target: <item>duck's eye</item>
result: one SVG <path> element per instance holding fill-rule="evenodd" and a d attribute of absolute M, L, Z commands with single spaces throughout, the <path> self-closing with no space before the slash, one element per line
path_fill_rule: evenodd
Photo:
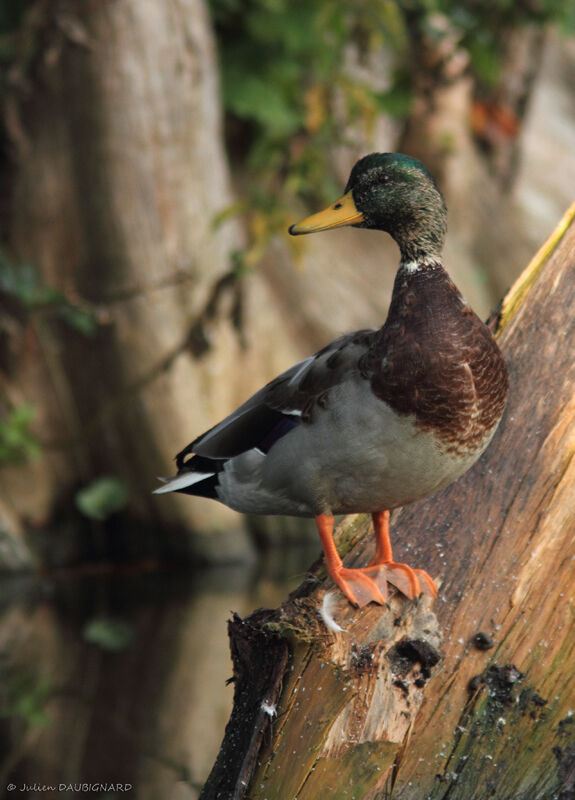
<path fill-rule="evenodd" d="M 381 176 L 381 182 L 384 183 L 388 183 L 390 180 L 390 175 L 387 173 L 383 173 Z"/>

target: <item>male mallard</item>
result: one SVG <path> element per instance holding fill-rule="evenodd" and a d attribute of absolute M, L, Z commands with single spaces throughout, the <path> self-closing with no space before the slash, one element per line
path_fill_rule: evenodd
<path fill-rule="evenodd" d="M 178 474 L 156 492 L 176 491 L 216 499 L 242 513 L 315 516 L 329 574 L 353 604 L 385 603 L 389 580 L 411 598 L 423 592 L 438 595 L 432 578 L 425 572 L 393 561 L 388 528 L 389 510 L 423 498 L 453 482 L 475 462 L 490 442 L 505 407 L 508 385 L 505 362 L 490 332 L 465 302 L 440 262 L 446 227 L 446 205 L 431 175 L 419 161 L 403 154 L 369 154 L 354 165 L 344 195 L 326 209 L 291 226 L 290 234 L 299 235 L 348 225 L 385 231 L 393 237 L 402 252 L 388 315 L 382 328 L 344 335 L 271 381 L 220 423 L 195 440 L 176 456 Z M 371 512 L 375 529 L 376 553 L 368 566 L 360 569 L 345 569 L 333 541 L 334 514 Z"/>

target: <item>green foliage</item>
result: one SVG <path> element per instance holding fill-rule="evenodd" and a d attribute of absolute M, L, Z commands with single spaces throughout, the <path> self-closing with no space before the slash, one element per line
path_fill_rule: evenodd
<path fill-rule="evenodd" d="M 60 293 L 60 297 L 54 307 L 54 310 L 58 317 L 70 327 L 87 337 L 90 337 L 94 335 L 98 326 L 98 323 L 93 313 L 81 307 L 70 302 Z"/>
<path fill-rule="evenodd" d="M 52 684 L 45 676 L 38 675 L 27 669 L 18 669 L 3 677 L 2 684 L 4 688 L 2 694 L 2 699 L 0 703 L 0 716 L 4 718 L 17 718 L 25 721 L 28 725 L 39 727 L 44 726 L 48 720 L 45 707 L 52 693 Z"/>
<path fill-rule="evenodd" d="M 30 404 L 23 404 L 13 408 L 5 419 L 0 419 L 0 464 L 24 461 L 37 455 L 40 450 L 40 444 L 30 429 L 32 423 L 35 416 L 35 409 Z"/>
<path fill-rule="evenodd" d="M 83 515 L 93 520 L 104 520 L 113 514 L 125 508 L 129 500 L 129 493 L 124 483 L 115 476 L 101 476 L 93 481 L 87 486 L 78 491 L 75 498 L 76 505 Z"/>
<path fill-rule="evenodd" d="M 224 103 L 229 114 L 249 126 L 243 132 L 249 166 L 260 168 L 271 159 L 276 169 L 291 161 L 290 168 L 300 166 L 300 153 L 294 154 L 292 137 L 310 135 L 333 143 L 340 138 L 342 125 L 349 120 L 357 120 L 377 109 L 402 117 L 408 113 L 411 91 L 409 76 L 418 57 L 413 44 L 422 33 L 440 38 L 446 27 L 436 24 L 439 16 L 449 21 L 449 30 L 456 33 L 462 47 L 469 51 L 474 69 L 487 81 L 492 82 L 497 76 L 501 51 L 505 44 L 505 32 L 526 25 L 545 25 L 553 21 L 572 28 L 575 24 L 575 6 L 562 0 L 528 0 L 524 4 L 511 0 L 498 0 L 488 4 L 475 0 L 463 4 L 458 0 L 282 0 L 209 0 L 219 45 Z M 374 92 L 360 77 L 350 78 L 345 54 L 355 46 L 361 60 L 381 46 L 396 54 L 397 62 L 390 89 L 383 93 Z M 343 118 L 335 122 L 331 102 L 337 92 L 343 100 Z M 357 104 L 358 90 L 364 102 Z"/>
<path fill-rule="evenodd" d="M 24 308 L 29 309 L 36 307 L 50 304 L 59 299 L 59 293 L 55 290 L 41 284 L 36 268 L 32 264 L 25 262 L 18 264 L 11 260 L 5 252 L 0 252 L 0 290 L 14 299 Z"/>
<path fill-rule="evenodd" d="M 5 251 L 0 249 L 0 304 L 2 300 L 2 294 L 13 301 L 25 313 L 49 313 L 62 320 L 72 328 L 87 336 L 93 335 L 97 329 L 98 323 L 93 313 L 71 302 L 61 290 L 47 286 L 42 282 L 35 265 L 28 262 L 16 263 L 9 257 Z"/>
<path fill-rule="evenodd" d="M 352 41 L 361 39 L 365 55 L 384 40 L 389 41 L 401 35 L 395 5 L 388 0 L 341 1 L 318 0 L 210 0 L 219 43 L 222 87 L 226 111 L 244 126 L 240 137 L 246 144 L 244 153 L 248 166 L 256 171 L 260 186 L 277 173 L 300 177 L 287 189 L 299 194 L 323 195 L 330 148 L 340 140 L 347 121 L 370 116 L 387 100 L 359 78 L 350 79 L 346 69 L 346 50 Z M 342 101 L 339 119 L 335 119 L 331 110 L 336 94 Z M 284 187 L 273 186 L 275 194 Z"/>
<path fill-rule="evenodd" d="M 89 621 L 84 627 L 82 633 L 84 640 L 99 647 L 104 650 L 112 652 L 120 652 L 128 647 L 132 643 L 134 631 L 130 624 L 121 620 L 108 617 L 97 617 Z"/>
<path fill-rule="evenodd" d="M 351 121 L 369 128 L 382 110 L 391 115 L 404 112 L 410 101 L 410 93 L 405 81 L 387 92 L 378 92 L 358 74 L 350 77 L 348 51 L 350 44 L 357 43 L 363 59 L 385 42 L 394 48 L 401 48 L 403 31 L 395 3 L 390 0 L 263 0 L 209 0 L 219 45 L 222 90 L 228 122 L 228 139 L 234 160 L 245 167 L 250 179 L 244 182 L 245 198 L 232 210 L 244 214 L 250 242 L 243 252 L 234 254 L 235 269 L 252 269 L 264 255 L 271 240 L 279 232 L 285 233 L 294 214 L 289 212 L 297 198 L 314 205 L 329 202 L 342 188 L 334 181 L 332 169 L 333 148 L 343 141 Z"/>
<path fill-rule="evenodd" d="M 553 21 L 575 29 L 575 5 L 561 0 L 496 0 L 491 3 L 455 0 L 209 0 L 219 47 L 222 89 L 228 124 L 228 141 L 234 163 L 240 164 L 247 178 L 245 206 L 253 210 L 247 217 L 251 240 L 242 260 L 244 266 L 255 266 L 271 237 L 285 228 L 289 209 L 297 198 L 313 206 L 330 201 L 341 189 L 333 184 L 332 150 L 352 128 L 369 130 L 379 115 L 402 120 L 410 114 L 414 84 L 420 65 L 419 45 L 422 38 L 453 36 L 468 53 L 476 81 L 490 88 L 498 81 L 507 32 L 522 25 L 545 25 Z M 377 91 L 360 70 L 375 51 L 383 48 L 394 57 L 386 91 Z M 350 69 L 350 52 L 360 68 Z M 257 184 L 259 195 L 250 188 Z"/>
<path fill-rule="evenodd" d="M 28 262 L 17 263 L 9 257 L 6 251 L 0 248 L 0 314 L 15 317 L 21 323 L 38 314 L 58 319 L 85 336 L 92 336 L 96 331 L 98 323 L 93 313 L 71 302 L 63 292 L 47 285 L 42 282 L 35 266 Z M 0 464 L 25 460 L 38 454 L 40 450 L 40 445 L 30 428 L 35 415 L 35 409 L 29 404 L 22 404 L 10 409 L 6 417 L 0 420 Z M 8 326 L 3 332 L 6 337 L 12 335 L 12 330 Z"/>
<path fill-rule="evenodd" d="M 416 4 L 420 10 L 420 19 L 425 20 L 431 11 L 436 11 L 446 16 L 454 30 L 458 32 L 461 46 L 469 53 L 472 69 L 478 79 L 488 86 L 494 85 L 499 77 L 502 57 L 506 43 L 506 33 L 527 25 L 544 26 L 554 22 L 569 27 L 569 16 L 573 17 L 571 24 L 575 21 L 575 15 L 566 9 L 572 4 L 557 0 L 535 0 L 519 3 L 514 0 L 501 0 L 488 4 L 476 0 L 463 4 L 456 0 L 436 0 L 432 4 L 423 1 Z"/>

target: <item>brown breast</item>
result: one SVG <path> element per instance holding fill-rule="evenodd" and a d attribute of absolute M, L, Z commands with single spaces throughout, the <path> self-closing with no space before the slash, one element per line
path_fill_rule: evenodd
<path fill-rule="evenodd" d="M 432 429 L 450 451 L 467 453 L 483 447 L 502 415 L 508 391 L 507 369 L 500 351 L 490 331 L 463 300 L 458 290 L 441 265 L 435 264 L 410 272 L 401 268 L 397 275 L 388 318 L 362 362 L 362 371 L 370 377 L 374 393 L 400 414 L 414 414 L 419 428 L 427 430 Z"/>

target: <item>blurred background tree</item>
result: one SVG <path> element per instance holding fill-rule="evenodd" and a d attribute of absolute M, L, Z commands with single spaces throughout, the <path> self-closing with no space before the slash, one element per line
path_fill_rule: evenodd
<path fill-rule="evenodd" d="M 105 561 L 234 560 L 251 557 L 255 546 L 300 535 L 301 525 L 255 521 L 248 526 L 225 508 L 186 497 L 153 498 L 155 475 L 172 473 L 172 454 L 277 372 L 347 328 L 380 324 L 385 314 L 396 261 L 394 246 L 387 241 L 388 270 L 367 242 L 346 231 L 310 242 L 288 242 L 287 225 L 302 213 L 338 196 L 353 160 L 367 151 L 399 149 L 422 158 L 436 175 L 449 201 L 451 230 L 447 258 L 455 279 L 481 314 L 486 314 L 566 206 L 574 168 L 559 166 L 561 135 L 552 142 L 552 126 L 573 125 L 572 109 L 562 107 L 569 73 L 574 68 L 573 43 L 564 35 L 575 27 L 574 9 L 559 0 L 460 4 L 451 0 L 334 2 L 330 0 L 161 0 L 81 1 L 16 0 L 0 5 L 1 114 L 0 391 L 0 559 L 6 568 Z M 533 140 L 543 137 L 552 145 L 535 163 Z M 547 167 L 553 162 L 557 180 L 550 188 Z M 539 91 L 537 120 L 531 110 Z"/>

